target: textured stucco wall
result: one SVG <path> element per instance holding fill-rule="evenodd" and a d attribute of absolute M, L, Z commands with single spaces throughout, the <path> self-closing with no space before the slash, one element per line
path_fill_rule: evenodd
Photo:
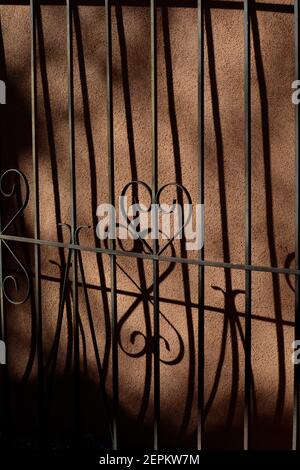
<path fill-rule="evenodd" d="M 294 78 L 293 14 L 276 11 L 258 11 L 252 18 L 252 37 L 253 249 L 253 264 L 282 266 L 293 263 L 294 243 L 294 110 L 291 100 L 291 84 Z M 241 9 L 211 8 L 206 15 L 205 78 L 205 256 L 209 259 L 244 263 L 243 50 L 243 13 Z M 195 202 L 197 187 L 197 12 L 195 8 L 158 8 L 159 185 L 175 180 L 186 186 Z M 205 282 L 205 385 L 207 446 L 213 447 L 242 447 L 243 379 L 244 272 L 207 268 Z M 80 6 L 75 12 L 74 43 L 74 76 L 76 136 L 77 215 L 79 224 L 93 225 L 92 229 L 82 232 L 81 243 L 95 245 L 96 205 L 108 201 L 105 59 L 105 19 L 103 6 Z M 293 369 L 291 361 L 294 309 L 293 291 L 284 276 L 256 273 L 253 277 L 253 372 L 255 388 L 256 418 L 253 426 L 255 447 L 288 447 L 291 438 Z M 68 164 L 68 145 L 65 6 L 42 6 L 38 22 L 38 144 L 40 187 L 41 237 L 52 241 L 63 236 L 56 222 L 70 222 L 70 194 Z M 114 127 L 117 196 L 129 180 L 136 178 L 151 183 L 150 44 L 150 13 L 147 7 L 118 7 L 112 9 L 113 31 Z M 168 342 L 170 351 L 161 342 L 161 402 L 163 439 L 173 445 L 195 445 L 197 362 L 197 268 L 161 263 L 161 334 Z M 151 285 L 151 263 L 146 261 L 139 264 L 132 258 L 119 258 L 117 271 L 118 315 L 122 325 L 119 370 L 122 437 L 133 445 L 138 442 L 150 442 L 154 392 L 148 381 L 150 353 L 135 357 L 129 356 L 143 349 L 143 338 L 140 334 L 133 345 L 130 341 L 132 331 L 146 332 L 146 325 L 152 322 Z M 4 121 L 5 165 L 21 168 L 32 185 L 30 129 L 30 19 L 28 6 L 2 6 L 0 11 L 4 55 L 1 72 L 7 81 L 8 97 Z M 9 366 L 12 379 L 12 404 L 15 427 L 21 432 L 35 427 L 36 397 L 36 366 L 29 361 L 32 326 L 30 301 L 21 307 L 7 308 Z M 111 365 L 107 335 L 110 331 L 109 304 L 110 271 L 108 256 L 82 255 L 94 323 L 109 390 L 111 382 Z M 68 253 L 59 254 L 57 249 L 42 247 L 42 299 L 45 363 L 53 342 L 58 316 L 60 267 Z M 85 334 L 88 371 L 82 374 L 83 413 L 88 430 L 99 429 L 103 418 L 98 403 L 99 391 L 97 370 L 83 293 L 80 288 L 80 314 Z M 71 427 L 71 386 L 64 370 L 67 354 L 67 323 L 65 310 L 58 358 L 50 423 L 54 433 Z M 19 234 L 33 235 L 32 192 L 23 224 L 16 228 Z M 20 255 L 25 263 L 33 263 L 32 251 L 25 246 Z M 180 245 L 176 243 L 173 250 L 180 256 Z M 51 376 L 47 368 L 46 383 Z"/>

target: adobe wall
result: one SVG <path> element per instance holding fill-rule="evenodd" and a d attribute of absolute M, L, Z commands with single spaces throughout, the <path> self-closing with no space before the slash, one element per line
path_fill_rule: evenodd
<path fill-rule="evenodd" d="M 291 84 L 294 79 L 293 13 L 275 11 L 257 11 L 252 18 L 252 203 L 253 265 L 294 266 L 294 107 L 291 101 Z M 212 8 L 206 12 L 205 80 L 205 255 L 207 259 L 243 263 L 244 256 L 243 43 L 243 12 L 241 8 Z M 186 186 L 195 202 L 197 197 L 197 12 L 195 8 L 168 8 L 158 9 L 158 116 L 159 185 L 174 181 Z M 96 206 L 108 200 L 106 101 L 105 11 L 103 6 L 80 6 L 75 13 L 74 38 L 74 81 L 76 138 L 77 224 L 94 226 L 81 234 L 81 244 L 95 246 Z M 212 447 L 241 447 L 243 419 L 243 380 L 244 271 L 205 268 L 205 385 L 207 446 Z M 294 302 L 293 280 L 281 275 L 254 273 L 253 278 L 253 339 L 252 358 L 255 389 L 256 417 L 254 425 L 256 447 L 288 447 L 291 439 L 293 374 L 291 343 L 293 339 Z M 68 233 L 57 228 L 57 222 L 70 223 L 66 54 L 66 12 L 64 6 L 42 6 L 38 25 L 38 146 L 40 189 L 41 237 L 47 240 L 68 239 Z M 137 178 L 151 184 L 150 31 L 150 13 L 147 7 L 112 7 L 113 47 L 115 190 L 117 196 L 127 182 Z M 197 364 L 197 268 L 162 262 L 160 291 L 161 335 L 166 341 L 161 341 L 161 403 L 163 440 L 191 445 L 195 444 Z M 122 345 L 119 349 L 120 405 L 124 439 L 132 444 L 150 442 L 153 407 L 153 388 L 149 381 L 151 352 L 143 353 L 144 337 L 139 333 L 131 343 L 133 331 L 145 334 L 154 317 L 151 300 L 152 266 L 150 261 L 138 262 L 132 258 L 119 257 L 117 274 L 118 304 Z M 1 6 L 1 27 L 4 54 L 1 73 L 7 82 L 8 98 L 4 119 L 5 167 L 13 165 L 25 173 L 32 189 L 30 98 L 30 19 L 28 6 Z M 12 398 L 16 429 L 34 429 L 36 366 L 29 361 L 32 330 L 30 299 L 24 306 L 7 307 L 9 366 L 13 383 Z M 111 383 L 111 361 L 108 338 L 110 331 L 110 274 L 108 257 L 84 253 L 83 261 L 93 319 L 109 391 Z M 59 305 L 60 267 L 68 256 L 54 248 L 42 247 L 42 303 L 45 362 L 49 354 L 55 333 Z M 98 403 L 98 375 L 84 296 L 79 289 L 79 308 L 85 337 L 88 371 L 82 366 L 83 413 L 86 417 L 87 429 L 99 428 L 102 417 Z M 68 341 L 67 316 L 65 310 L 57 364 L 50 424 L 54 430 L 69 429 L 72 387 L 66 381 L 65 367 Z M 33 190 L 18 232 L 29 237 L 33 234 Z M 33 251 L 26 247 L 20 255 L 27 266 L 33 261 Z M 183 255 L 178 241 L 172 254 Z M 282 6 L 290 2 L 275 2 Z M 25 372 L 27 382 L 22 381 Z"/>

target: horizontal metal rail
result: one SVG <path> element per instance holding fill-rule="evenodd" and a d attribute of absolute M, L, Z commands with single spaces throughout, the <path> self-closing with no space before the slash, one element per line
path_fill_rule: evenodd
<path fill-rule="evenodd" d="M 5 240 L 13 242 L 26 243 L 36 245 L 47 246 L 57 248 L 64 248 L 68 250 L 77 250 L 85 252 L 106 254 L 107 255 L 114 255 L 122 257 L 138 258 L 148 260 L 158 260 L 162 262 L 178 263 L 183 264 L 208 266 L 208 267 L 251 271 L 258 272 L 283 274 L 288 275 L 300 275 L 300 270 L 289 268 L 277 267 L 258 265 L 251 265 L 209 260 L 203 260 L 195 258 L 187 258 L 168 256 L 157 255 L 149 253 L 142 253 L 127 251 L 113 250 L 105 248 L 87 246 L 61 242 L 23 237 L 0 234 L 0 240 Z"/>
<path fill-rule="evenodd" d="M 294 5 L 292 4 L 286 5 L 282 4 L 257 2 L 253 4 L 253 10 L 294 14 Z M 206 8 L 219 9 L 242 10 L 244 9 L 244 3 L 241 1 L 212 0 L 205 3 Z M 164 6 L 172 8 L 198 8 L 197 0 L 157 0 L 156 5 L 160 7 Z M 150 7 L 150 0 L 111 0 L 110 2 L 111 6 L 118 5 L 136 7 Z M 72 0 L 72 5 L 93 6 L 105 6 L 105 0 Z M 30 0 L 1 0 L 0 5 L 20 5 L 18 6 L 30 5 Z M 59 0 L 40 0 L 39 5 L 65 6 L 67 1 Z"/>

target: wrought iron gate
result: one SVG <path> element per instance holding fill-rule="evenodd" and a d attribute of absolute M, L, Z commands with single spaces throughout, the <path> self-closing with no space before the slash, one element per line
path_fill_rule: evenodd
<path fill-rule="evenodd" d="M 67 249 L 68 256 L 63 275 L 61 311 L 64 307 L 66 284 L 71 273 L 73 304 L 73 329 L 74 339 L 73 350 L 74 372 L 75 422 L 80 434 L 80 416 L 76 413 L 79 408 L 80 356 L 78 301 L 78 279 L 80 275 L 88 303 L 82 260 L 83 252 L 109 255 L 111 275 L 112 365 L 113 387 L 112 412 L 110 422 L 112 449 L 118 449 L 118 408 L 119 404 L 118 375 L 117 305 L 116 300 L 117 283 L 116 274 L 116 261 L 118 257 L 131 257 L 150 261 L 152 265 L 153 295 L 153 314 L 154 414 L 153 445 L 155 450 L 160 447 L 160 363 L 159 262 L 168 262 L 198 266 L 198 415 L 197 448 L 202 451 L 205 431 L 204 420 L 204 337 L 205 333 L 204 302 L 205 267 L 243 271 L 245 278 L 245 347 L 244 396 L 244 449 L 250 449 L 251 440 L 251 272 L 260 272 L 295 276 L 295 339 L 300 339 L 300 317 L 299 313 L 300 283 L 300 206 L 299 202 L 300 166 L 300 107 L 296 108 L 296 181 L 296 222 L 295 269 L 253 265 L 251 261 L 251 111 L 250 38 L 252 9 L 268 9 L 268 5 L 248 0 L 241 2 L 226 2 L 244 11 L 244 118 L 245 224 L 245 258 L 243 264 L 210 261 L 204 257 L 204 248 L 200 249 L 196 259 L 164 256 L 155 239 L 147 253 L 126 251 L 117 248 L 115 240 L 110 240 L 108 247 L 81 246 L 78 235 L 83 227 L 78 225 L 76 214 L 76 169 L 74 126 L 73 43 L 73 0 L 66 0 L 67 37 L 66 41 L 68 78 L 69 172 L 71 197 L 70 218 L 67 224 L 70 234 L 70 243 L 40 239 L 39 188 L 38 184 L 37 117 L 37 65 L 36 16 L 37 0 L 30 0 L 31 35 L 31 108 L 33 183 L 30 189 L 26 176 L 17 169 L 12 168 L 2 173 L 0 183 L 1 194 L 0 271 L 1 340 L 7 342 L 5 323 L 5 307 L 7 303 L 23 304 L 30 295 L 34 297 L 36 330 L 36 355 L 38 371 L 39 428 L 44 435 L 45 395 L 43 351 L 40 263 L 40 250 L 42 246 Z M 218 7 L 219 1 L 199 0 L 197 4 L 192 0 L 190 6 L 198 9 L 198 166 L 195 170 L 198 187 L 198 203 L 204 204 L 204 187 L 205 183 L 204 166 L 204 14 L 205 8 Z M 148 77 L 151 81 L 152 167 L 152 185 L 150 189 L 152 204 L 157 203 L 159 192 L 163 189 L 158 187 L 157 130 L 157 90 L 156 11 L 161 6 L 186 5 L 186 2 L 151 0 L 143 2 L 143 6 L 148 6 L 151 19 L 151 70 Z M 109 181 L 109 203 L 115 205 L 114 143 L 112 85 L 112 54 L 111 9 L 119 0 L 105 0 L 106 29 L 107 117 Z M 14 259 L 27 282 L 27 288 L 22 300 L 14 300 L 7 290 L 7 283 L 12 281 L 16 289 L 18 284 L 15 274 L 4 275 L 3 254 L 6 249 Z M 29 191 L 33 193 L 34 209 L 34 234 L 32 238 L 6 234 L 8 230 L 25 209 L 29 198 Z M 292 449 L 299 449 L 300 389 L 300 366 L 295 364 L 294 393 L 293 435 Z M 32 290 L 29 273 L 11 247 L 10 242 L 34 246 L 34 269 Z M 300 79 L 300 63 L 299 40 L 300 28 L 299 1 L 295 0 L 295 5 L 283 7 L 294 13 L 295 23 L 295 79 Z M 18 184 L 22 184 L 25 189 L 25 195 L 15 214 L 5 223 L 5 212 L 9 199 L 18 193 Z M 14 177 L 15 181 L 8 191 L 5 183 L 9 177 Z M 110 407 L 102 381 L 102 391 L 108 411 Z M 8 380 L 8 374 L 4 373 L 2 383 L 4 389 Z M 129 185 L 137 185 L 142 182 L 130 182 Z"/>

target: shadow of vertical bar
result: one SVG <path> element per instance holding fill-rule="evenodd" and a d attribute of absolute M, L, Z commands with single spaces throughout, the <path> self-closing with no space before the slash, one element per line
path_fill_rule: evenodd
<path fill-rule="evenodd" d="M 156 196 L 158 189 L 158 168 L 157 145 L 157 55 L 156 0 L 151 0 L 150 9 L 151 31 L 151 130 L 152 152 L 152 183 L 151 187 L 152 193 L 152 204 L 156 205 Z M 160 368 L 159 321 L 159 265 L 158 260 L 153 260 L 153 290 L 154 322 L 154 340 L 153 344 L 154 364 L 154 449 L 158 451 L 159 443 L 160 407 Z M 158 224 L 158 215 L 155 209 L 154 219 L 154 233 L 152 245 L 154 255 L 158 252 L 158 241 L 156 236 Z"/>
<path fill-rule="evenodd" d="M 71 237 L 72 243 L 76 244 L 76 181 L 75 158 L 75 140 L 74 117 L 74 95 L 73 64 L 73 14 L 71 0 L 67 0 L 66 6 L 67 22 L 67 70 L 68 92 L 68 133 L 69 161 L 70 183 L 70 207 L 71 229 Z M 80 440 L 79 436 L 80 430 L 80 361 L 79 338 L 79 322 L 78 299 L 77 251 L 72 249 L 72 285 L 73 307 L 73 340 L 74 350 L 74 446 L 80 445 Z"/>
<path fill-rule="evenodd" d="M 106 71 L 107 93 L 107 135 L 108 155 L 109 203 L 115 207 L 115 197 L 114 188 L 115 180 L 114 157 L 113 122 L 113 95 L 112 72 L 112 35 L 111 12 L 111 4 L 110 0 L 105 0 L 105 13 L 106 35 Z M 113 421 L 112 425 L 113 439 L 113 450 L 118 450 L 118 419 L 119 397 L 118 356 L 117 321 L 117 307 L 116 284 L 116 259 L 115 255 L 110 255 L 111 285 L 111 304 L 112 326 L 112 369 L 113 391 Z M 114 239 L 109 239 L 109 244 L 111 250 L 116 248 Z"/>
<path fill-rule="evenodd" d="M 34 235 L 35 239 L 40 239 L 39 198 L 39 172 L 38 167 L 37 132 L 37 72 L 36 49 L 36 38 L 37 26 L 36 5 L 35 0 L 30 0 L 30 7 L 31 41 L 31 119 L 32 141 L 32 157 L 33 179 L 33 193 L 34 215 Z M 35 319 L 37 367 L 38 379 L 38 411 L 39 441 L 41 446 L 43 446 L 44 438 L 44 388 L 43 365 L 42 323 L 41 308 L 41 289 L 40 266 L 40 246 L 34 245 L 34 270 L 35 274 L 34 287 Z"/>

